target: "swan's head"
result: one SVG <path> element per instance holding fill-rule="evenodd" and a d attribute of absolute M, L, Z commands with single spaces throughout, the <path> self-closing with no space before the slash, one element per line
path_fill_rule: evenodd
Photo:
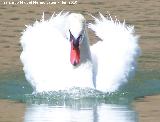
<path fill-rule="evenodd" d="M 80 47 L 82 43 L 85 32 L 85 18 L 80 14 L 71 13 L 68 18 L 69 22 L 69 28 L 70 40 L 71 46 L 70 61 L 72 65 L 77 66 L 80 62 Z"/>

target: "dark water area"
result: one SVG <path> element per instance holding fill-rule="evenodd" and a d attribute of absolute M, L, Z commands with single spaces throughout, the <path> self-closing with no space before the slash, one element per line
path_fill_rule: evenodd
<path fill-rule="evenodd" d="M 0 122 L 8 121 L 9 122 L 42 122 L 46 121 L 65 122 L 101 122 L 105 121 L 114 122 L 154 122 L 158 122 L 160 113 L 159 105 L 160 99 L 159 95 L 160 93 L 160 38 L 159 34 L 160 32 L 160 0 L 143 0 L 139 1 L 135 0 L 125 0 L 121 1 L 103 0 L 98 1 L 96 0 L 79 1 L 74 5 L 70 5 L 68 0 L 66 5 L 59 4 L 51 5 L 28 5 L 24 4 L 20 5 L 15 5 L 3 4 L 8 1 L 0 1 Z M 19 41 L 20 40 L 21 32 L 25 29 L 25 25 L 32 24 L 35 20 L 39 20 L 44 12 L 47 20 L 54 12 L 59 12 L 63 10 L 82 13 L 89 22 L 94 20 L 87 14 L 90 13 L 96 16 L 100 12 L 105 15 L 109 12 L 113 17 L 115 16 L 122 21 L 125 19 L 127 23 L 135 26 L 135 30 L 140 37 L 139 42 L 141 49 L 141 56 L 138 60 L 138 66 L 135 77 L 117 91 L 118 92 L 105 94 L 98 91 L 80 89 L 76 88 L 69 91 L 63 91 L 38 94 L 32 94 L 33 90 L 25 79 L 22 69 L 22 65 L 19 58 L 22 49 L 21 49 Z M 91 44 L 95 43 L 96 38 L 93 35 L 93 33 L 89 31 L 89 36 L 91 40 Z M 151 95 L 156 95 L 156 97 L 147 97 Z"/>

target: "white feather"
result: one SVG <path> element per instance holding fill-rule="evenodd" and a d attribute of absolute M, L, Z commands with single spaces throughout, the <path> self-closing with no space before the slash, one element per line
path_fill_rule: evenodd
<path fill-rule="evenodd" d="M 66 35 L 68 32 L 68 28 L 67 24 L 66 17 L 68 17 L 68 13 L 64 13 L 64 14 L 61 13 L 54 17 L 53 17 L 49 20 L 45 20 L 40 22 L 36 21 L 33 25 L 27 26 L 27 27 L 23 34 L 21 38 L 21 42 L 23 49 L 23 50 L 20 57 L 24 67 L 25 76 L 32 86 L 36 92 L 59 90 L 66 89 L 74 86 L 77 87 L 89 87 L 93 88 L 92 81 L 92 64 L 89 62 L 80 65 L 79 68 L 74 68 L 70 63 L 70 43 L 68 39 L 67 41 Z"/>
<path fill-rule="evenodd" d="M 139 54 L 138 39 L 136 35 L 135 37 L 133 26 L 128 26 L 124 24 L 126 23 L 121 23 L 118 21 L 114 21 L 111 17 L 107 17 L 112 19 L 109 19 L 105 18 L 101 13 L 100 15 L 100 19 L 96 18 L 95 23 L 96 24 L 89 24 L 89 26 L 101 40 L 97 43 L 92 46 L 91 49 L 92 55 L 94 55 L 94 59 L 95 61 L 95 57 L 97 63 L 93 65 L 97 65 L 96 84 L 96 89 L 107 92 L 118 90 L 119 86 L 128 81 L 128 79 L 131 74 L 135 69 L 136 63 L 136 59 Z"/>
<path fill-rule="evenodd" d="M 134 35 L 134 28 L 118 21 L 114 21 L 111 17 L 109 19 L 100 14 L 100 19 L 95 17 L 95 24 L 89 24 L 89 28 L 91 28 L 101 40 L 97 43 L 91 47 L 91 53 L 88 43 L 88 37 L 86 29 L 85 20 L 83 16 L 79 14 L 74 14 L 60 12 L 59 14 L 52 16 L 49 20 L 45 20 L 43 15 L 41 21 L 37 21 L 32 25 L 27 25 L 26 28 L 22 34 L 21 41 L 20 41 L 23 48 L 21 55 L 21 60 L 24 66 L 24 70 L 26 78 L 32 86 L 36 92 L 59 90 L 65 89 L 73 87 L 86 87 L 95 88 L 98 90 L 106 92 L 111 92 L 117 90 L 119 86 L 126 82 L 131 72 L 135 70 L 135 65 L 136 59 L 138 55 L 138 48 L 137 36 Z M 81 57 L 81 63 L 78 67 L 73 67 L 70 62 L 70 53 L 69 30 L 72 31 L 74 36 L 77 37 L 84 30 L 84 35 L 82 43 L 80 47 Z"/>

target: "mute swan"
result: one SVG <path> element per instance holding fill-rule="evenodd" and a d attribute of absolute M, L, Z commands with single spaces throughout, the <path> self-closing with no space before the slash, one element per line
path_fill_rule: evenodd
<path fill-rule="evenodd" d="M 104 15 L 100 14 L 100 18 L 95 18 L 95 24 L 91 23 L 87 26 L 93 30 L 100 39 L 97 43 L 92 46 L 89 46 L 89 40 L 88 38 L 86 21 L 83 15 L 76 13 L 61 13 L 54 15 L 48 20 L 44 20 L 44 14 L 41 21 L 37 21 L 32 25 L 28 25 L 22 34 L 20 42 L 23 48 L 23 50 L 20 57 L 24 67 L 23 68 L 26 78 L 32 86 L 36 92 L 59 90 L 67 89 L 73 87 L 87 87 L 96 89 L 105 92 L 112 92 L 118 89 L 121 84 L 125 83 L 130 75 L 135 69 L 136 58 L 138 57 L 138 52 L 139 48 L 137 43 L 138 39 L 134 34 L 134 29 L 132 26 L 128 26 L 124 23 L 120 23 L 117 19 L 116 21 L 103 16 Z"/>

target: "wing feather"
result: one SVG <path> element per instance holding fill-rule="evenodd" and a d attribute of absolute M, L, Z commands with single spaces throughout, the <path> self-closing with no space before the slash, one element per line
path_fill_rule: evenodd
<path fill-rule="evenodd" d="M 97 71 L 93 71 L 96 73 L 96 88 L 99 90 L 107 92 L 111 92 L 117 90 L 122 84 L 127 82 L 129 77 L 134 73 L 136 66 L 136 59 L 139 55 L 140 49 L 138 45 L 138 37 L 139 36 L 135 35 L 134 26 L 130 26 L 125 24 L 125 20 L 122 24 L 119 20 L 113 20 L 110 15 L 106 17 L 104 17 L 100 12 L 100 18 L 95 18 L 95 23 L 90 23 L 88 27 L 95 32 L 96 36 L 100 37 L 100 41 L 92 46 L 91 47 L 92 56 L 97 69 L 94 69 Z"/>

